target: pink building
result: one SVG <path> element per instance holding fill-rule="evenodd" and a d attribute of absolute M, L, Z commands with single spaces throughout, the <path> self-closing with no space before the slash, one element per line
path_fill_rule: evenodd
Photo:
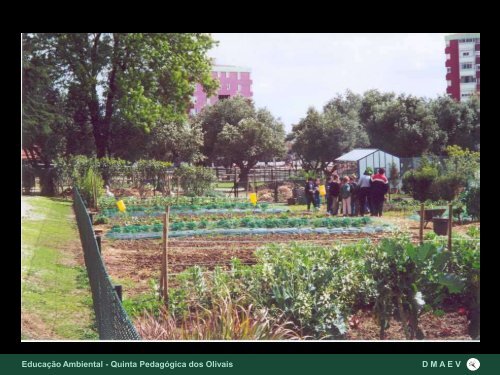
<path fill-rule="evenodd" d="M 194 107 L 190 110 L 190 114 L 194 115 L 199 113 L 203 107 L 216 103 L 219 100 L 228 98 L 236 95 L 240 95 L 247 98 L 252 98 L 253 94 L 251 87 L 252 81 L 250 78 L 250 69 L 248 68 L 226 65 L 214 65 L 212 71 L 212 76 L 219 80 L 219 88 L 217 94 L 209 98 L 208 99 L 200 84 L 196 84 L 193 100 Z"/>

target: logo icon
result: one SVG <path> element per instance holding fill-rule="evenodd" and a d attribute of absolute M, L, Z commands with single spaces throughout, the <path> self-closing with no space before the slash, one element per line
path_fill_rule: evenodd
<path fill-rule="evenodd" d="M 480 363 L 478 359 L 475 358 L 471 358 L 467 360 L 467 368 L 471 371 L 475 371 L 479 369 L 480 365 Z"/>

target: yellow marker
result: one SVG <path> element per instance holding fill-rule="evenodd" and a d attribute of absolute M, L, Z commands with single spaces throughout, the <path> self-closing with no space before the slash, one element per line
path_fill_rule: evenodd
<path fill-rule="evenodd" d="M 320 185 L 319 188 L 319 192 L 321 196 L 325 196 L 326 194 L 326 192 L 325 185 Z"/>
<path fill-rule="evenodd" d="M 116 202 L 117 206 L 119 210 L 119 211 L 124 212 L 125 212 L 126 208 L 125 204 L 124 204 L 123 200 L 120 200 Z"/>
<path fill-rule="evenodd" d="M 249 198 L 251 203 L 255 206 L 257 202 L 257 197 L 256 193 L 250 193 Z"/>

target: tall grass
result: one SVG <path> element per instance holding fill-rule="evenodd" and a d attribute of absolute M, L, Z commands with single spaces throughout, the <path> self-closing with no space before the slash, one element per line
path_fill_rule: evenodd
<path fill-rule="evenodd" d="M 270 317 L 266 310 L 257 310 L 251 305 L 245 308 L 237 302 L 228 297 L 216 301 L 210 310 L 199 305 L 195 307 L 194 312 L 180 321 L 176 320 L 166 309 L 162 309 L 159 317 L 155 317 L 152 313 L 147 312 L 134 323 L 143 340 L 294 340 L 303 339 L 300 334 L 293 330 L 293 324 L 289 322 L 281 323 L 277 320 Z"/>

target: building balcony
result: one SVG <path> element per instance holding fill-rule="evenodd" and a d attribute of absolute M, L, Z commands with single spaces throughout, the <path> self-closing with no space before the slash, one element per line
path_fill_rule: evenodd
<path fill-rule="evenodd" d="M 446 80 L 452 80 L 452 73 L 447 73 L 446 76 Z"/>
<path fill-rule="evenodd" d="M 480 64 L 480 56 L 476 56 L 475 62 L 476 64 Z"/>
<path fill-rule="evenodd" d="M 449 46 L 445 48 L 445 54 L 451 53 L 451 49 Z"/>
<path fill-rule="evenodd" d="M 476 43 L 475 46 L 475 51 L 480 51 L 480 43 Z"/>
<path fill-rule="evenodd" d="M 452 65 L 452 64 L 451 60 L 446 60 L 445 63 L 445 67 L 451 67 Z"/>

